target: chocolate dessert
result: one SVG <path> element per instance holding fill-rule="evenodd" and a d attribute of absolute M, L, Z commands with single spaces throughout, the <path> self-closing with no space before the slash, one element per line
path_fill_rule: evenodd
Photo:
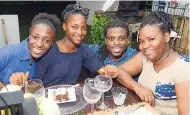
<path fill-rule="evenodd" d="M 67 89 L 63 88 L 58 88 L 60 89 L 55 89 L 53 93 L 54 96 L 54 100 L 56 100 L 60 102 L 69 100 L 68 95 L 68 93 Z"/>

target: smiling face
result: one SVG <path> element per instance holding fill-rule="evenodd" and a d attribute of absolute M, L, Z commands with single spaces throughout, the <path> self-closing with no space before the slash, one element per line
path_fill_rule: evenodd
<path fill-rule="evenodd" d="M 54 39 L 55 34 L 49 26 L 45 24 L 36 24 L 32 26 L 31 31 L 29 37 L 29 46 L 31 58 L 34 59 L 40 58 L 42 56 L 48 51 L 52 44 Z"/>
<path fill-rule="evenodd" d="M 108 52 L 108 53 L 111 58 L 111 59 L 115 60 L 113 59 L 119 59 L 122 55 L 125 50 L 126 50 L 127 46 L 128 39 L 127 38 L 126 30 L 124 28 L 120 27 L 112 27 L 114 28 L 110 28 L 107 30 L 106 39 L 106 45 Z"/>
<path fill-rule="evenodd" d="M 151 61 L 153 62 L 158 61 L 163 57 L 166 52 L 168 52 L 168 43 L 170 38 L 169 37 L 169 33 L 167 32 L 162 32 L 158 26 L 159 25 L 147 25 L 140 29 L 139 34 L 139 48 L 142 53 Z"/>
<path fill-rule="evenodd" d="M 75 45 L 79 45 L 84 38 L 86 34 L 86 22 L 87 24 L 86 20 L 87 21 L 83 15 L 79 14 L 72 14 L 68 16 L 67 19 L 66 23 L 63 23 L 63 29 L 65 30 L 66 34 L 66 39 L 68 39 Z"/>

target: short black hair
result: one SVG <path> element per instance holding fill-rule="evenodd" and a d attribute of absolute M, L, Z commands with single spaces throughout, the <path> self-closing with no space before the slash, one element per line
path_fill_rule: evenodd
<path fill-rule="evenodd" d="M 121 27 L 121 28 L 125 29 L 127 36 L 128 40 L 129 38 L 128 39 L 129 35 L 129 27 L 127 23 L 120 21 L 111 21 L 113 22 L 109 22 L 105 27 L 104 32 L 104 37 L 106 37 L 108 29 L 117 27 Z"/>
<path fill-rule="evenodd" d="M 104 32 L 104 36 L 106 39 L 108 29 L 117 27 L 121 27 L 121 28 L 125 29 L 127 35 L 127 39 L 131 40 L 130 39 L 129 36 L 130 32 L 129 29 L 129 25 L 127 23 L 117 20 L 110 22 L 105 26 Z M 99 55 L 98 54 L 99 59 L 103 62 L 101 63 L 104 63 L 104 59 L 105 60 L 108 55 L 109 57 L 108 51 L 106 45 L 107 44 L 105 44 L 101 46 L 97 52 Z M 127 51 L 127 48 L 126 49 Z"/>
<path fill-rule="evenodd" d="M 152 12 L 147 16 L 143 19 L 140 25 L 140 29 L 146 26 L 147 25 L 157 25 L 162 31 L 164 33 L 166 32 L 171 33 L 171 30 L 174 28 L 172 19 L 171 15 L 168 14 L 162 11 L 160 11 L 154 12 L 156 11 Z"/>
<path fill-rule="evenodd" d="M 82 8 L 82 7 L 79 3 L 78 1 L 76 4 L 71 4 L 67 5 L 67 8 L 66 6 L 65 11 L 64 9 L 61 15 L 61 17 L 64 23 L 65 22 L 67 21 L 67 17 L 72 14 L 80 14 L 86 18 L 87 20 L 89 12 L 89 9 L 85 8 Z"/>
<path fill-rule="evenodd" d="M 31 29 L 33 25 L 42 23 L 45 24 L 46 24 L 52 28 L 52 31 L 54 31 L 56 35 L 57 30 L 58 32 L 59 30 L 61 25 L 61 21 L 60 20 L 57 16 L 53 14 L 44 13 L 40 13 L 36 15 L 35 15 L 31 23 L 31 27 L 29 31 L 29 33 L 31 33 Z"/>

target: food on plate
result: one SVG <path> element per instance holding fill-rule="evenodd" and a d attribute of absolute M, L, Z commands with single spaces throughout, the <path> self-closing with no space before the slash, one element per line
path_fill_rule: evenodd
<path fill-rule="evenodd" d="M 57 88 L 59 89 L 54 89 L 53 93 L 53 97 L 55 101 L 56 100 L 60 102 L 69 100 L 68 93 L 67 89 L 65 88 Z"/>

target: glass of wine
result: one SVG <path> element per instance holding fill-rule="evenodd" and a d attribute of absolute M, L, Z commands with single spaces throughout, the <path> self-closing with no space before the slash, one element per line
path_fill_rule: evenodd
<path fill-rule="evenodd" d="M 40 97 L 44 96 L 45 98 L 45 91 L 44 86 L 41 80 L 39 79 L 33 79 L 28 81 L 27 81 L 25 85 L 25 93 L 32 93 L 38 97 Z"/>
<path fill-rule="evenodd" d="M 83 95 L 85 100 L 90 104 L 91 104 L 91 113 L 95 112 L 94 111 L 94 104 L 98 102 L 100 100 L 101 96 L 102 93 L 95 88 L 94 85 L 94 79 L 91 78 L 87 78 L 85 81 L 83 89 Z"/>
<path fill-rule="evenodd" d="M 110 90 L 112 88 L 113 82 L 111 77 L 106 75 L 98 75 L 97 77 L 96 75 L 94 82 L 96 89 L 97 89 L 102 92 L 102 98 L 101 102 L 97 104 L 97 107 L 100 109 L 107 109 L 109 107 L 108 103 L 105 103 L 104 100 L 104 92 L 106 92 Z"/>

